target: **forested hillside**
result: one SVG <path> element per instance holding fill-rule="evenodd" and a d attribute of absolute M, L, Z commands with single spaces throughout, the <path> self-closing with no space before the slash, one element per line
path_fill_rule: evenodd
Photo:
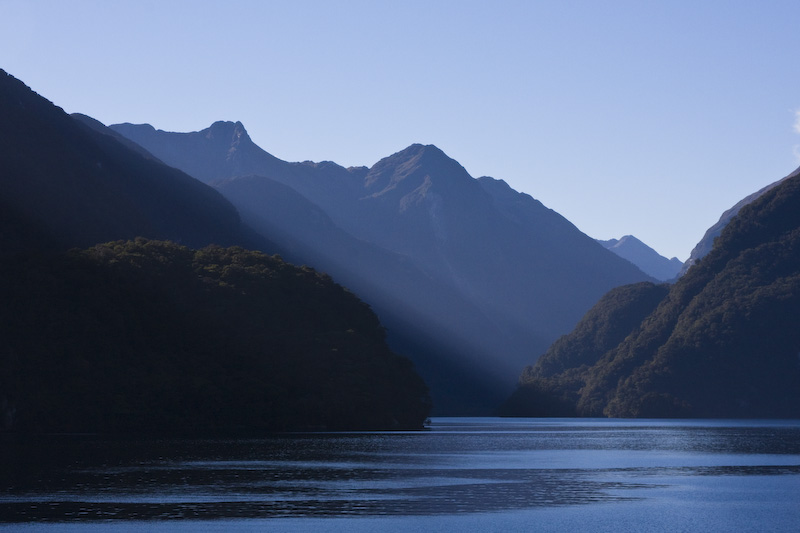
<path fill-rule="evenodd" d="M 408 360 L 389 351 L 381 325 L 367 306 L 324 274 L 287 264 L 280 259 L 238 248 L 208 247 L 197 251 L 168 242 L 139 240 L 107 243 L 54 256 L 7 257 L 1 264 L 0 287 L 4 304 L 0 308 L 0 393 L 4 428 L 23 431 L 194 434 L 231 434 L 293 429 L 365 429 L 420 428 L 430 408 L 426 387 Z"/>
<path fill-rule="evenodd" d="M 525 414 L 632 417 L 800 417 L 800 192 L 800 177 L 793 177 L 742 208 L 721 233 L 712 251 L 695 265 L 661 298 L 656 287 L 623 288 L 604 297 L 572 333 L 555 343 L 537 363 L 522 374 L 520 387 L 505 406 L 507 414 Z M 603 329 L 617 331 L 597 344 L 586 339 L 603 338 Z"/>

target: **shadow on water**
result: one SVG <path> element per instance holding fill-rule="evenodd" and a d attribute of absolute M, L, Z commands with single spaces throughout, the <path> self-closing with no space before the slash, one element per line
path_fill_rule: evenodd
<path fill-rule="evenodd" d="M 800 423 L 698 423 L 652 422 L 527 421 L 442 419 L 435 422 L 430 432 L 389 434 L 385 433 L 288 435 L 248 440 L 113 440 L 74 436 L 3 439 L 0 481 L 0 522 L 307 517 L 449 515 L 642 500 L 648 491 L 698 476 L 800 476 Z"/>

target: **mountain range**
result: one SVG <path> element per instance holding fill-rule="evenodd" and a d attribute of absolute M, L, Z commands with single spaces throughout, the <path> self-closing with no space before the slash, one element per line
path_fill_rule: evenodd
<path fill-rule="evenodd" d="M 394 349 L 410 356 L 431 388 L 436 412 L 451 414 L 489 414 L 513 388 L 520 368 L 539 350 L 543 351 L 558 335 L 566 333 L 604 292 L 623 283 L 652 279 L 632 264 L 605 249 L 557 213 L 500 180 L 487 177 L 475 179 L 459 164 L 434 145 L 412 145 L 367 167 L 343 167 L 331 162 L 286 163 L 255 145 L 240 122 L 218 122 L 199 132 L 175 133 L 158 130 L 149 125 L 117 124 L 109 128 L 146 149 L 159 159 L 217 188 L 239 211 L 245 222 L 277 244 L 288 260 L 330 273 L 335 279 L 364 298 L 378 313 Z"/>
<path fill-rule="evenodd" d="M 243 224 L 235 207 L 215 189 L 160 161 L 147 151 L 86 116 L 71 117 L 8 74 L 0 70 L 0 357 L 0 431 L 36 433 L 92 433 L 226 435 L 293 429 L 420 429 L 430 410 L 429 391 L 409 360 L 389 350 L 382 325 L 366 304 L 322 273 L 288 264 L 278 257 L 242 248 L 274 249 L 275 245 Z"/>
<path fill-rule="evenodd" d="M 145 125 L 120 124 L 108 127 L 86 115 L 69 115 L 0 70 L 0 334 L 0 429 L 20 427 L 35 431 L 138 431 L 223 432 L 256 429 L 419 427 L 431 407 L 427 390 L 404 353 L 428 384 L 438 414 L 488 414 L 509 395 L 520 367 L 544 353 L 524 374 L 501 410 L 512 415 L 658 417 L 796 417 L 799 403 L 800 303 L 800 169 L 741 201 L 710 228 L 673 285 L 661 284 L 632 263 L 668 262 L 632 236 L 599 244 L 536 200 L 491 177 L 474 178 L 436 146 L 414 144 L 367 167 L 344 168 L 332 162 L 286 163 L 255 145 L 240 122 L 217 122 L 200 132 L 170 133 Z"/>

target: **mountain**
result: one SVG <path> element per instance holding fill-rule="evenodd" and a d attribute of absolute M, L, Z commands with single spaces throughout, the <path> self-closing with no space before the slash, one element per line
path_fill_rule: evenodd
<path fill-rule="evenodd" d="M 256 146 L 240 122 L 217 122 L 202 132 L 168 133 L 146 125 L 121 124 L 109 126 L 161 160 L 217 187 L 240 211 L 245 221 L 289 251 L 289 260 L 325 271 L 366 300 L 376 311 L 387 328 L 390 346 L 409 355 L 431 388 L 437 414 L 489 414 L 513 389 L 519 368 L 562 333 L 567 332 L 603 293 L 614 286 L 652 278 L 584 235 L 568 221 L 529 196 L 514 191 L 505 182 L 486 177 L 474 180 L 461 165 L 435 146 L 415 144 L 375 163 L 372 167 L 342 167 L 332 162 L 285 163 Z"/>
<path fill-rule="evenodd" d="M 78 122 L 98 133 L 111 137 L 127 148 L 137 153 L 147 159 L 162 162 L 141 146 L 122 135 L 112 130 L 99 121 L 89 116 L 79 113 L 72 113 L 70 116 Z"/>
<path fill-rule="evenodd" d="M 796 418 L 800 413 L 800 322 L 800 174 L 782 181 L 739 210 L 717 237 L 713 249 L 671 287 L 643 284 L 615 289 L 602 298 L 570 334 L 558 340 L 520 379 L 520 386 L 505 405 L 506 414 L 549 416 L 674 417 L 740 418 L 759 417 Z"/>
<path fill-rule="evenodd" d="M 744 207 L 784 181 L 790 178 L 800 175 L 800 167 L 784 178 L 772 183 L 742 199 L 721 215 L 719 220 L 705 232 L 704 236 L 692 250 L 689 257 L 679 272 L 680 277 L 694 264 L 711 251 L 714 244 L 714 240 L 718 237 L 723 229 L 738 212 Z"/>
<path fill-rule="evenodd" d="M 0 71 L 0 210 L 6 224 L 1 244 L 23 246 L 65 248 L 139 236 L 171 240 L 193 246 L 201 246 L 211 243 L 226 245 L 248 241 L 236 209 L 216 191 L 180 171 L 131 150 L 115 139 L 111 132 L 104 134 L 74 119 L 5 72 Z M 14 237 L 24 233 L 25 239 Z"/>
<path fill-rule="evenodd" d="M 668 259 L 657 252 L 632 235 L 625 235 L 621 239 L 597 240 L 603 246 L 634 264 L 647 274 L 660 281 L 667 281 L 676 277 L 684 264 L 675 257 Z"/>
<path fill-rule="evenodd" d="M 94 245 L 90 249 L 46 256 L 30 256 L 1 264 L 0 289 L 5 298 L 0 308 L 0 400 L 0 430 L 57 433 L 89 432 L 158 435 L 251 435 L 269 431 L 320 429 L 421 429 L 430 406 L 426 387 L 408 360 L 389 351 L 380 322 L 364 303 L 323 274 L 237 247 L 225 248 L 215 246 L 194 250 L 168 242 L 139 239 Z"/>
<path fill-rule="evenodd" d="M 479 357 L 472 345 L 458 340 L 457 328 L 468 329 L 476 333 L 473 339 L 476 346 L 483 338 L 496 338 L 501 332 L 491 330 L 490 322 L 477 307 L 448 285 L 441 283 L 420 269 L 407 257 L 356 238 L 339 227 L 323 210 L 290 187 L 271 179 L 257 176 L 247 176 L 218 182 L 218 189 L 237 206 L 246 222 L 283 248 L 282 256 L 294 263 L 312 265 L 329 273 L 340 283 L 354 290 L 378 312 L 382 322 L 388 329 L 393 348 L 400 353 L 414 354 L 416 365 L 435 394 L 436 404 L 464 414 L 484 409 L 487 403 L 498 404 L 497 389 L 504 386 L 503 376 L 497 377 L 494 372 L 476 372 L 468 362 Z"/>
<path fill-rule="evenodd" d="M 69 116 L 10 75 L 0 71 L 0 366 L 0 431 L 227 435 L 291 429 L 420 429 L 431 408 L 427 388 L 407 358 L 394 354 L 386 344 L 385 331 L 369 307 L 324 274 L 236 246 L 244 244 L 271 251 L 278 247 L 241 223 L 237 209 L 216 190 L 163 162 L 141 147 L 85 115 Z"/>

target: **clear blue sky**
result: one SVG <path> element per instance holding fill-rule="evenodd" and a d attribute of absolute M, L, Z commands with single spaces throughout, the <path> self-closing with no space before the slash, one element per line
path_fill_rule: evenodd
<path fill-rule="evenodd" d="M 83 112 L 107 124 L 122 122 L 147 123 L 169 131 L 197 131 L 217 120 L 241 120 L 257 144 L 283 160 L 332 160 L 344 165 L 369 165 L 415 142 L 436 144 L 476 177 L 489 174 L 560 212 L 590 236 L 606 239 L 632 233 L 664 255 L 685 258 L 707 228 L 736 201 L 800 166 L 800 1 L 493 1 L 356 1 L 0 0 L 0 67 L 69 112 Z"/>

